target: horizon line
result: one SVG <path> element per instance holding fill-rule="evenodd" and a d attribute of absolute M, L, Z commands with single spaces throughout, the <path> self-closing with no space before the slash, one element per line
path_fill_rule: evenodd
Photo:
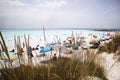
<path fill-rule="evenodd" d="M 70 29 L 77 30 L 120 30 L 120 28 L 113 28 L 115 27 L 109 28 L 97 28 L 99 27 L 95 28 L 91 27 L 93 28 L 76 28 L 78 27 L 74 28 L 67 28 L 69 27 L 63 28 L 57 28 L 51 27 L 53 28 L 43 27 L 47 30 L 54 30 L 58 29 L 62 30 L 66 29 L 64 30 L 72 30 Z M 0 27 L 0 30 L 42 30 L 44 28 L 40 27 L 42 28 L 6 28 L 2 27 L 1 29 Z"/>

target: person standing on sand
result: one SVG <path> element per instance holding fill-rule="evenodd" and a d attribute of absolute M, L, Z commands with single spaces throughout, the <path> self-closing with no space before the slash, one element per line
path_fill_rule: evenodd
<path fill-rule="evenodd" d="M 25 47 L 25 43 L 23 41 L 23 49 Z"/>
<path fill-rule="evenodd" d="M 29 53 L 30 57 L 33 57 L 31 45 L 30 48 L 30 52 Z"/>
<path fill-rule="evenodd" d="M 53 59 L 53 61 L 57 61 L 57 57 L 56 54 L 54 54 Z"/>

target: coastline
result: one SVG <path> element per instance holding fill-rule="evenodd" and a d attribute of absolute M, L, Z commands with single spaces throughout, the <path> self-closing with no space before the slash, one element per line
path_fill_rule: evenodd
<path fill-rule="evenodd" d="M 22 54 L 22 56 L 24 56 L 23 60 L 25 61 L 21 61 L 21 62 L 20 64 L 27 66 L 37 67 L 39 66 L 43 66 L 41 65 L 48 67 L 49 63 L 46 63 L 46 61 L 50 61 L 54 56 L 54 54 L 57 54 L 57 57 L 62 56 L 60 57 L 65 57 L 66 60 L 66 58 L 72 60 L 77 59 L 81 61 L 82 61 L 83 65 L 85 61 L 89 56 L 93 55 L 91 54 L 93 53 L 97 54 L 96 53 L 98 49 L 98 48 L 89 49 L 91 48 L 87 47 L 89 46 L 85 44 L 85 45 L 83 44 L 79 46 L 81 47 L 77 48 L 80 50 L 73 50 L 72 47 L 68 48 L 66 48 L 68 52 L 68 50 L 72 51 L 72 53 L 66 53 L 66 51 L 59 51 L 59 48 L 55 46 L 54 45 L 55 50 L 54 48 L 52 52 L 51 50 L 48 54 L 47 51 L 45 56 L 41 56 L 40 49 L 40 48 L 37 50 L 32 50 L 33 56 L 35 56 L 30 59 L 31 63 L 29 65 L 28 61 L 29 62 L 28 58 L 29 60 L 29 56 L 27 54 L 27 50 L 23 49 L 24 51 Z M 114 71 L 113 69 L 109 75 L 109 72 L 106 71 L 106 75 L 109 80 L 112 80 L 115 76 L 117 80 L 119 78 L 119 75 L 117 78 L 116 75 L 115 75 L 111 77 L 113 71 L 114 73 L 116 69 L 114 69 Z M 110 67 L 111 65 L 111 63 L 110 61 L 108 62 L 105 62 L 106 61 L 105 59 L 103 59 L 104 58 L 110 57 L 109 59 L 111 58 L 110 55 L 109 55 L 106 57 L 103 56 L 102 59 L 103 60 L 104 60 L 105 63 L 100 64 L 103 65 L 104 69 L 109 71 L 106 66 L 105 64 L 109 64 L 110 64 L 110 65 L 107 65 Z M 13 61 L 12 64 L 15 65 L 15 69 L 17 67 L 21 67 L 20 66 L 19 64 L 16 63 L 19 63 L 19 59 L 17 59 Z M 111 41 L 113 39 L 110 39 L 110 41 L 106 39 L 104 40 L 106 41 L 102 41 L 101 44 L 102 45 L 103 45 Z M 62 46 L 64 50 L 65 48 L 65 47 L 62 43 L 61 47 Z M 88 57 L 88 55 L 87 53 L 90 53 Z M 32 41 L 34 38 L 31 38 Z M 2 63 L 4 64 L 4 60 Z M 8 64 L 6 65 L 10 67 Z M 87 51 L 89 50 L 92 52 Z M 64 39 L 67 40 L 67 38 Z M 58 43 L 57 46 L 59 45 Z M 94 32 L 93 34 L 95 34 Z M 98 36 L 100 36 L 99 34 Z M 33 42 L 35 42 L 34 40 Z M 84 43 L 84 41 L 82 42 Z M 107 35 L 107 32 L 106 33 Z M 101 55 L 100 56 L 101 58 Z"/>

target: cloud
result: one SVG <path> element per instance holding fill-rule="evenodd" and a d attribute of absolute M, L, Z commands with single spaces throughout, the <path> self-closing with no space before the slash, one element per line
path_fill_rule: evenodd
<path fill-rule="evenodd" d="M 0 6 L 3 7 L 15 7 L 13 8 L 18 7 L 23 8 L 24 7 L 28 7 L 41 8 L 53 8 L 51 9 L 59 8 L 67 4 L 66 3 L 64 0 L 30 0 L 29 2 L 26 0 L 0 0 Z"/>
<path fill-rule="evenodd" d="M 103 26 L 104 27 L 109 26 L 113 26 L 117 24 L 119 27 L 120 23 L 120 19 L 119 14 L 120 12 L 118 6 L 117 6 L 114 4 L 113 6 L 111 1 L 111 4 L 109 1 L 109 5 L 106 1 L 106 4 L 101 2 L 101 3 L 96 1 L 92 2 L 91 1 L 88 3 L 89 0 L 68 0 L 0 0 L 0 26 L 5 26 L 3 25 L 10 27 L 8 26 L 21 27 L 37 27 L 45 25 L 48 27 L 74 27 L 99 27 Z"/>
<path fill-rule="evenodd" d="M 25 21 L 28 21 L 30 23 L 36 24 L 37 21 L 37 24 L 46 24 L 51 18 L 52 17 L 56 16 L 56 18 L 60 17 L 58 16 L 63 17 L 59 15 L 63 14 L 59 12 L 54 11 L 57 9 L 64 6 L 65 4 L 66 6 L 66 2 L 62 0 L 57 0 L 59 1 L 55 0 L 28 0 L 29 1 L 31 2 L 27 2 L 27 0 L 26 0 L 21 1 L 23 0 L 0 0 L 0 4 L 2 4 L 2 7 L 0 7 L 0 20 L 3 20 L 4 18 L 4 22 L 8 24 L 5 25 L 9 24 L 7 25 L 11 24 L 9 25 L 15 24 L 14 22 L 19 25 L 19 22 L 23 22 L 23 24 L 24 24 L 28 23 Z M 34 2 L 34 5 L 32 1 L 34 1 L 37 3 L 35 4 Z M 40 22 L 42 23 L 39 23 Z"/>
<path fill-rule="evenodd" d="M 42 3 L 37 4 L 36 7 L 41 8 L 56 8 L 61 7 L 67 4 L 66 3 L 66 2 L 62 0 L 57 1 L 55 0 L 53 1 L 46 1 Z"/>
<path fill-rule="evenodd" d="M 27 5 L 19 0 L 14 0 L 12 1 L 7 2 L 12 6 L 17 7 L 25 7 Z"/>
<path fill-rule="evenodd" d="M 1 7 L 25 7 L 27 5 L 19 0 L 0 0 L 0 3 Z"/>

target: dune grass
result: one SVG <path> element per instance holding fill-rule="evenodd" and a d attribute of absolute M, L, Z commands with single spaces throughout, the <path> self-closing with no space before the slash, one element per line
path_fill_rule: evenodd
<path fill-rule="evenodd" d="M 116 35 L 112 40 L 104 45 L 99 47 L 99 53 L 106 52 L 110 53 L 114 53 L 120 49 L 120 35 Z"/>
<path fill-rule="evenodd" d="M 116 35 L 113 39 L 112 41 L 107 44 L 107 48 L 109 49 L 109 52 L 116 52 L 117 50 L 120 46 L 120 35 Z"/>
<path fill-rule="evenodd" d="M 85 61 L 84 63 L 80 60 L 82 59 L 71 59 L 59 57 L 58 61 L 50 61 L 47 66 L 37 66 L 27 65 L 23 65 L 19 63 L 20 65 L 20 67 L 14 68 L 6 68 L 0 69 L 1 76 L 0 77 L 1 80 L 80 80 L 84 79 L 88 76 L 93 76 L 101 78 L 103 80 L 107 80 L 107 79 L 104 75 L 104 70 L 100 65 L 95 63 L 95 60 L 96 54 L 92 53 L 94 54 L 90 55 L 89 56 Z M 17 53 L 21 54 L 22 57 L 20 38 L 18 35 L 17 39 L 17 41 L 15 37 L 15 41 L 17 48 L 18 53 L 17 51 Z M 27 41 L 26 36 L 24 36 L 27 50 L 28 55 L 29 53 L 29 37 L 28 35 L 28 39 Z M 3 45 L 4 49 L 6 53 L 6 56 L 7 54 L 9 58 L 8 50 L 7 52 L 7 47 L 4 47 L 6 45 L 4 44 Z M 4 42 L 5 44 L 3 37 L 1 36 L 3 42 L 3 44 Z M 18 57 L 19 59 L 20 61 L 20 57 Z M 2 35 L 1 32 L 0 35 Z M 89 54 L 89 53 L 90 52 L 86 53 Z M 30 61 L 29 63 L 31 63 Z"/>
<path fill-rule="evenodd" d="M 71 61 L 71 60 L 66 62 L 64 59 L 60 58 L 57 62 L 52 62 L 52 66 L 51 68 L 48 64 L 47 68 L 46 66 L 40 66 L 36 67 L 28 66 L 21 65 L 21 66 L 17 68 L 5 69 L 0 70 L 0 71 L 2 74 L 0 78 L 2 79 L 0 80 L 79 80 L 83 79 L 88 76 L 93 76 L 101 78 L 103 80 L 107 80 L 107 79 L 104 75 L 104 71 L 102 67 L 99 66 L 94 63 L 94 60 L 85 62 L 85 63 L 84 65 L 81 61 L 77 60 Z"/>

